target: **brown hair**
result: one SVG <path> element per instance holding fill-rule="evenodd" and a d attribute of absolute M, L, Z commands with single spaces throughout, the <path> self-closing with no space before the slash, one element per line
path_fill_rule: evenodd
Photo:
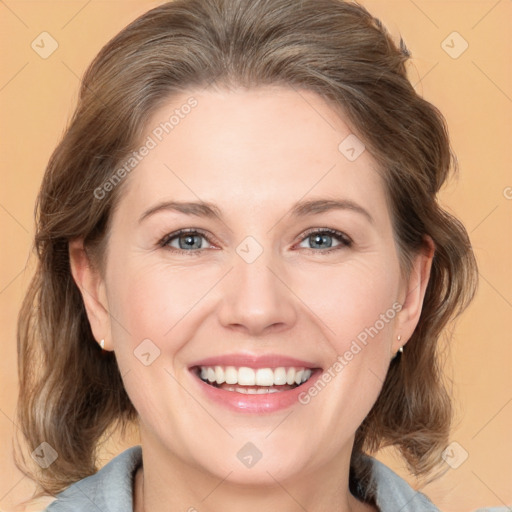
<path fill-rule="evenodd" d="M 450 398 L 441 379 L 438 340 L 445 325 L 464 309 L 475 293 L 477 278 L 476 264 L 465 228 L 437 204 L 436 195 L 454 164 L 444 119 L 436 108 L 417 94 L 407 77 L 405 64 L 410 54 L 401 40 L 397 46 L 379 21 L 358 4 L 337 0 L 178 0 L 156 7 L 127 26 L 100 51 L 83 77 L 77 108 L 63 138 L 50 158 L 36 204 L 37 222 L 35 241 L 38 266 L 20 311 L 18 327 L 19 378 L 19 424 L 31 450 L 44 441 L 56 449 L 59 457 L 48 469 L 33 475 L 45 491 L 55 493 L 95 471 L 98 442 L 109 428 L 128 425 L 137 415 L 124 389 L 114 353 L 103 354 L 92 334 L 81 296 L 71 274 L 68 251 L 69 240 L 81 237 L 92 258 L 101 270 L 111 215 L 123 189 L 123 182 L 99 200 L 94 193 L 136 146 L 152 113 L 173 94 L 201 87 L 253 87 L 270 84 L 314 91 L 346 115 L 380 166 L 384 177 L 403 269 L 407 271 L 412 255 L 423 248 L 425 235 L 432 237 L 436 248 L 420 321 L 403 354 L 392 361 L 380 396 L 357 432 L 351 466 L 351 487 L 369 476 L 363 451 L 373 452 L 383 445 L 396 445 L 415 474 L 423 475 L 434 469 L 447 442 L 451 418 Z M 352 491 L 371 502 L 360 488 Z"/>

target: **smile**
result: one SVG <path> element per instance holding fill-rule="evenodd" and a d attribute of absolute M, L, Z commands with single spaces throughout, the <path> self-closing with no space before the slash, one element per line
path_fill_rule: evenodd
<path fill-rule="evenodd" d="M 323 374 L 319 361 L 308 361 L 282 354 L 272 353 L 258 354 L 251 351 L 212 356 L 191 362 L 188 368 L 192 377 L 192 385 L 203 398 L 211 405 L 239 413 L 253 413 L 258 414 L 275 412 L 300 404 L 298 397 L 302 392 L 305 385 L 310 386 Z"/>
<path fill-rule="evenodd" d="M 250 366 L 241 366 L 214 364 L 205 364 L 195 365 L 189 368 L 199 392 L 210 404 L 239 413 L 250 413 L 259 414 L 277 412 L 299 404 L 299 396 L 306 385 L 311 386 L 322 374 L 322 369 L 318 367 L 292 366 L 281 366 L 273 367 L 269 366 L 254 368 Z"/>
<path fill-rule="evenodd" d="M 233 392 L 249 394 L 260 394 L 282 392 L 292 389 L 308 381 L 312 374 L 312 369 L 301 367 L 256 368 L 247 367 L 221 366 L 218 365 L 214 366 L 201 366 L 197 368 L 197 374 L 203 382 L 224 390 Z"/>

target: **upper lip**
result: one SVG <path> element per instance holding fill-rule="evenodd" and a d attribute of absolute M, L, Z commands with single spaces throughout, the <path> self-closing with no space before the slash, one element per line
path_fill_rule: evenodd
<path fill-rule="evenodd" d="M 226 366 L 258 368 L 298 367 L 303 368 L 311 368 L 309 369 L 319 368 L 319 365 L 311 362 L 283 355 L 269 353 L 260 355 L 245 353 L 233 353 L 209 357 L 192 363 L 189 368 L 201 366 Z"/>

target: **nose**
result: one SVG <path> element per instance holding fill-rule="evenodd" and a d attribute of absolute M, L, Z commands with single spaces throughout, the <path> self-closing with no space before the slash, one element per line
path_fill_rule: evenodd
<path fill-rule="evenodd" d="M 286 276 L 282 264 L 270 255 L 270 251 L 265 251 L 254 261 L 249 263 L 237 254 L 234 255 L 233 268 L 223 281 L 222 299 L 218 311 L 219 320 L 223 326 L 232 330 L 237 330 L 251 336 L 262 336 L 270 332 L 275 333 L 291 328 L 296 321 L 297 315 L 296 306 L 297 300 L 286 280 Z"/>

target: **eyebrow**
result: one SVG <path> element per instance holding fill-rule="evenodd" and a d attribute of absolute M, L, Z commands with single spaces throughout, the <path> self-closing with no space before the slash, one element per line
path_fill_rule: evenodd
<path fill-rule="evenodd" d="M 373 218 L 367 210 L 358 204 L 348 199 L 339 200 L 329 199 L 315 199 L 313 200 L 301 201 L 294 204 L 289 213 L 293 217 L 302 217 L 319 214 L 331 210 L 349 210 L 363 215 L 370 223 L 374 222 Z M 212 203 L 201 201 L 195 202 L 173 201 L 164 201 L 150 208 L 143 213 L 139 219 L 139 223 L 150 216 L 161 211 L 174 211 L 189 215 L 208 218 L 215 218 L 222 219 L 222 214 L 219 208 Z"/>

